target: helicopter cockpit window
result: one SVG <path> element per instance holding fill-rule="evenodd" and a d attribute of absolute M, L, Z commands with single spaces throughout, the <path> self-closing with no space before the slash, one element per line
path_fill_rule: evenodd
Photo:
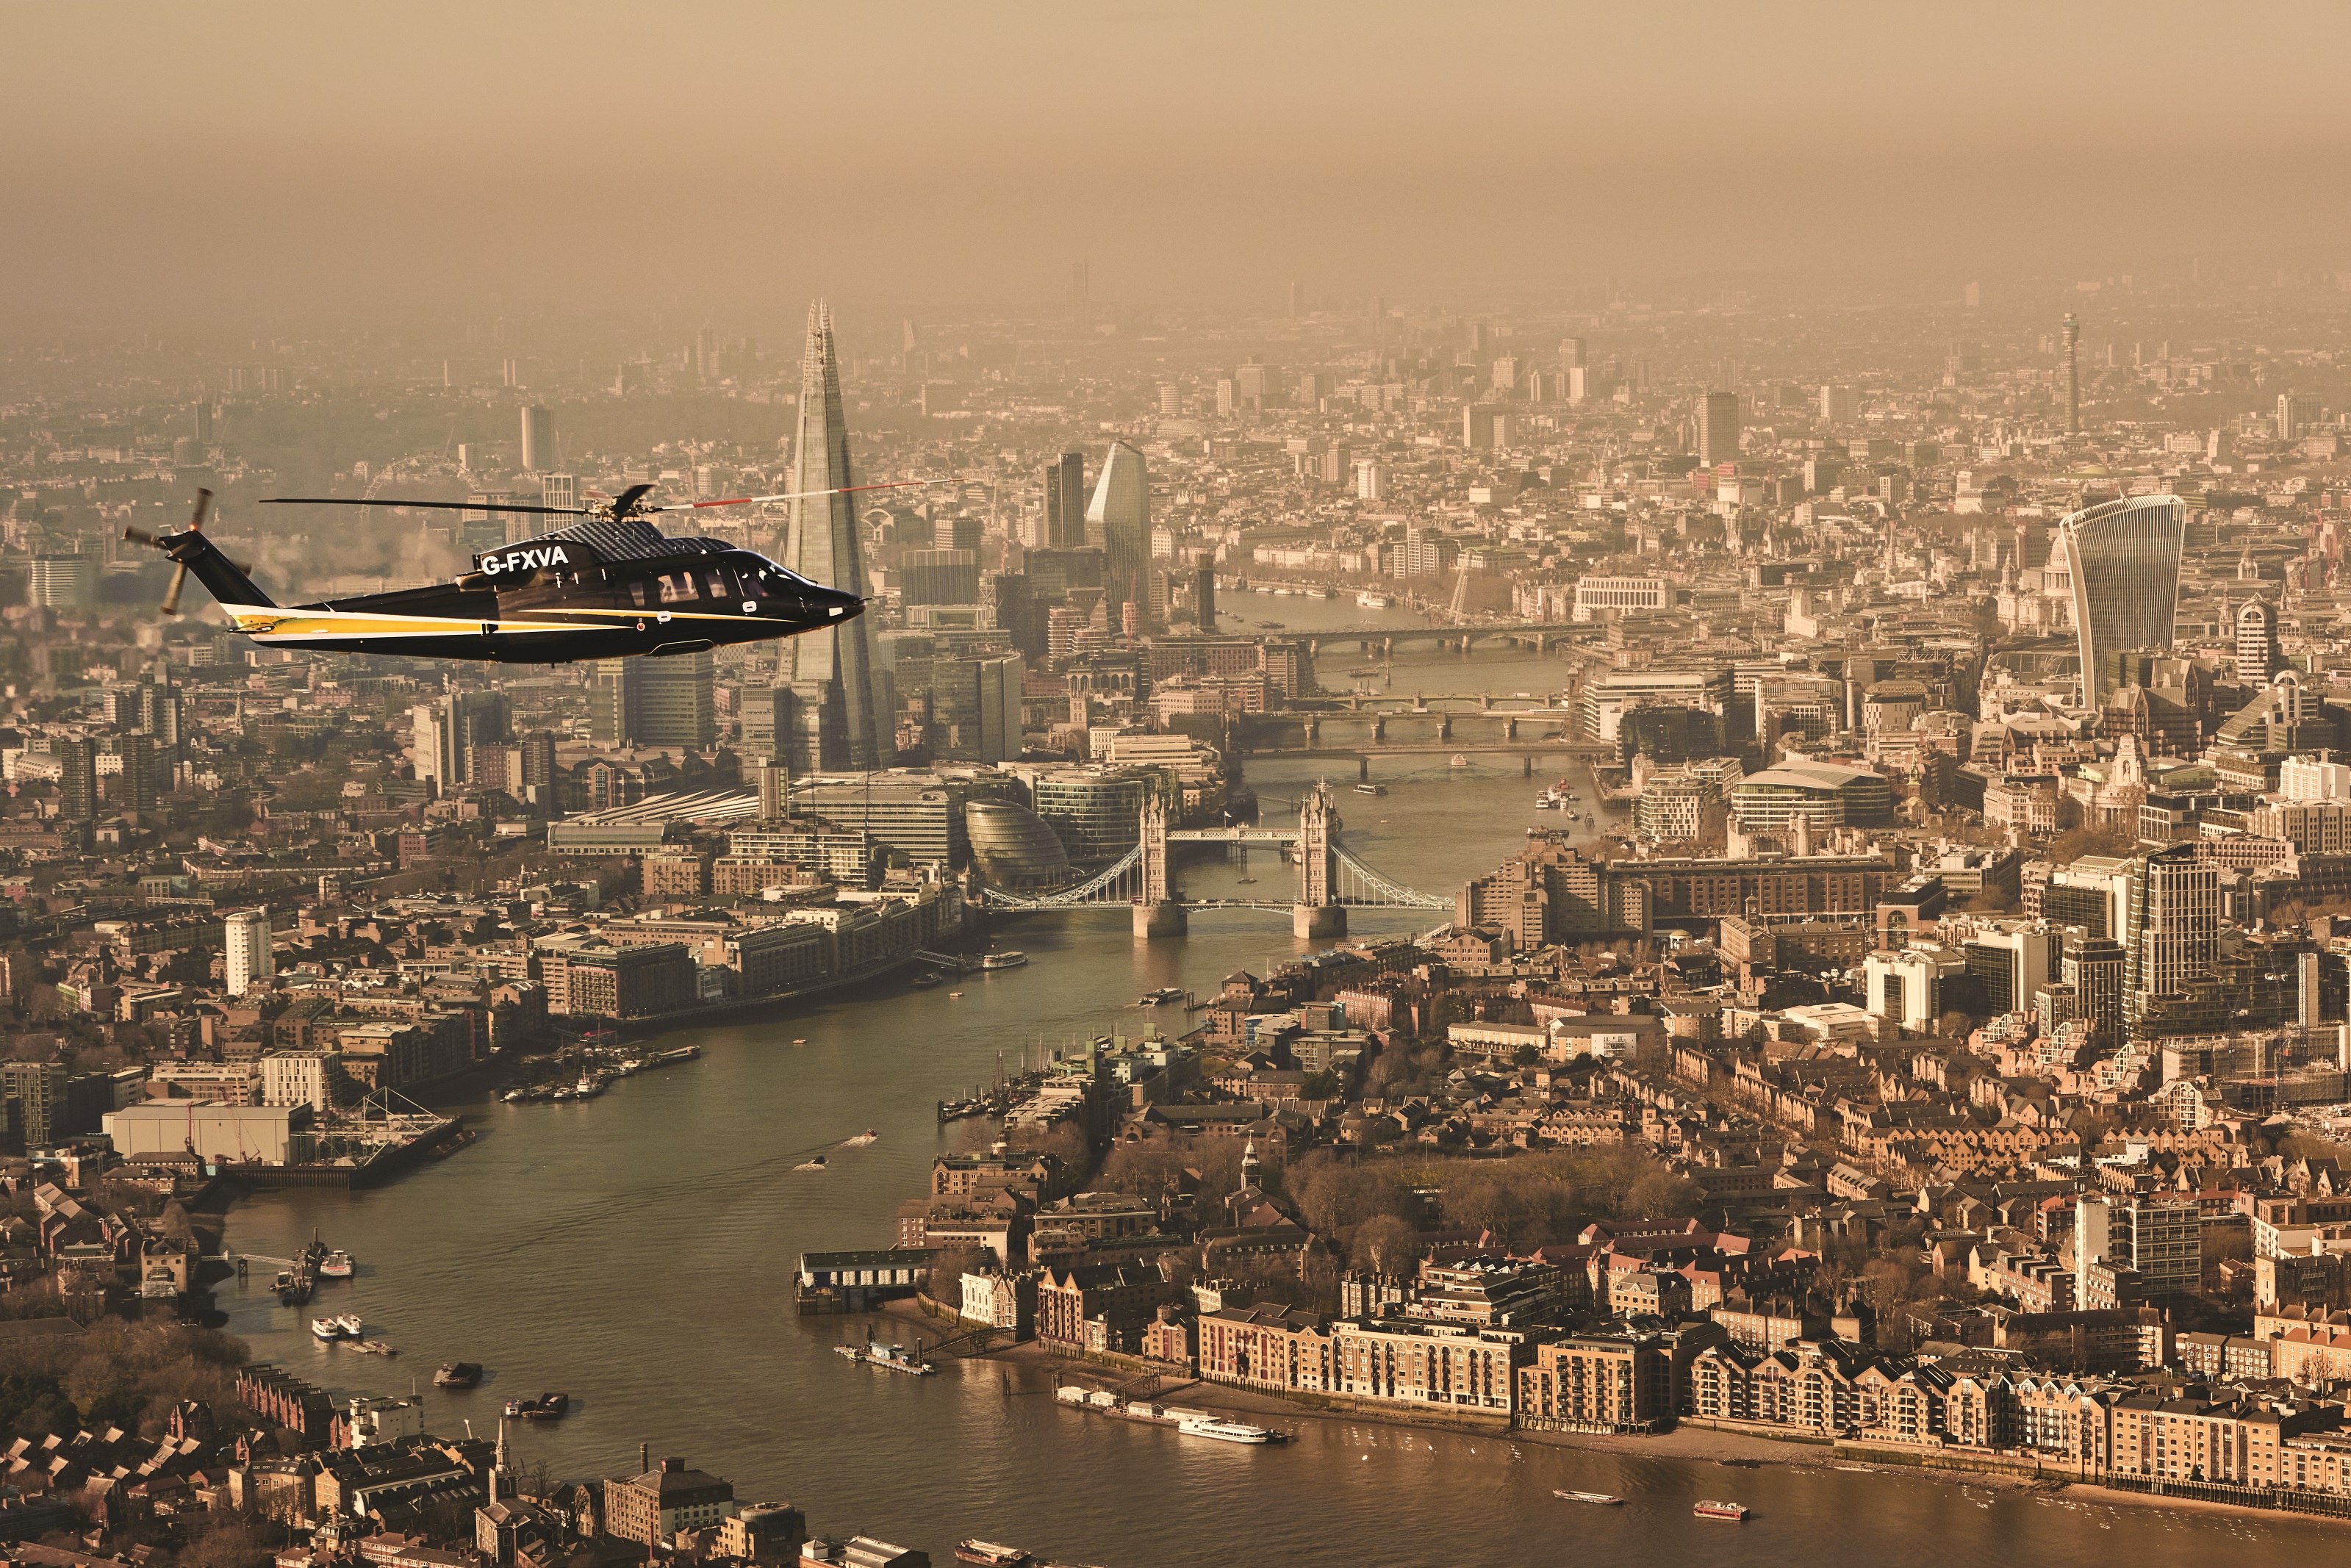
<path fill-rule="evenodd" d="M 687 601 L 696 599 L 698 595 L 692 570 L 682 569 L 676 572 L 662 575 L 659 580 L 660 601 L 664 603 Z"/>

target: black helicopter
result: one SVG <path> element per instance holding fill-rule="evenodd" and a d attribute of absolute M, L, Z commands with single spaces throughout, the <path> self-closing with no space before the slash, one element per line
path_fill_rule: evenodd
<path fill-rule="evenodd" d="M 531 664 L 702 652 L 721 645 L 787 637 L 845 622 L 864 611 L 859 595 L 807 580 L 756 552 L 715 538 L 664 535 L 649 519 L 653 514 L 918 486 L 918 480 L 718 500 L 648 506 L 649 485 L 632 486 L 616 497 L 580 507 L 378 499 L 270 497 L 266 504 L 396 507 L 578 517 L 581 522 L 475 556 L 474 568 L 451 582 L 297 606 L 278 606 L 202 532 L 213 493 L 201 489 L 189 528 L 158 535 L 131 528 L 124 537 L 164 551 L 178 566 L 162 608 L 173 614 L 191 572 L 217 598 L 235 630 L 267 646 Z"/>

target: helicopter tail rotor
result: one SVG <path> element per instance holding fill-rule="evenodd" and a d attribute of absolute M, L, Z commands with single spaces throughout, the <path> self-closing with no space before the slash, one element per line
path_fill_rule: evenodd
<path fill-rule="evenodd" d="M 179 534 L 157 534 L 133 527 L 125 528 L 124 538 L 160 549 L 172 559 L 176 568 L 159 609 L 163 615 L 175 616 L 193 565 L 218 594 L 223 585 L 214 583 L 202 566 L 213 564 L 229 569 L 242 588 L 252 591 L 238 595 L 240 601 L 269 602 L 248 580 L 253 566 L 229 560 L 202 534 L 214 495 L 209 488 L 199 488 L 189 528 Z"/>

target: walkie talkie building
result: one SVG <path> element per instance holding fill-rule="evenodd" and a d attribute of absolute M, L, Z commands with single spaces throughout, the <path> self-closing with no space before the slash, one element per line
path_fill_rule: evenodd
<path fill-rule="evenodd" d="M 2177 496 L 2151 496 L 2103 503 L 2069 515 L 2059 523 L 2066 551 L 2085 698 L 2095 708 L 2118 684 L 2120 653 L 2150 649 L 2168 653 L 2172 644 L 2180 560 L 2184 543 L 2186 507 Z"/>

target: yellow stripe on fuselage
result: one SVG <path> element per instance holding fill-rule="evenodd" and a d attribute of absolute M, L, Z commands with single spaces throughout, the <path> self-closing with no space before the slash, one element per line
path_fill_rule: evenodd
<path fill-rule="evenodd" d="M 547 633 L 606 629 L 605 621 L 475 621 L 444 617 L 403 616 L 356 612 L 224 607 L 238 632 L 256 638 L 296 639 Z M 667 612 L 581 607 L 557 611 L 559 614 L 620 618 L 643 622 L 691 621 L 766 623 L 758 615 L 687 612 Z"/>

